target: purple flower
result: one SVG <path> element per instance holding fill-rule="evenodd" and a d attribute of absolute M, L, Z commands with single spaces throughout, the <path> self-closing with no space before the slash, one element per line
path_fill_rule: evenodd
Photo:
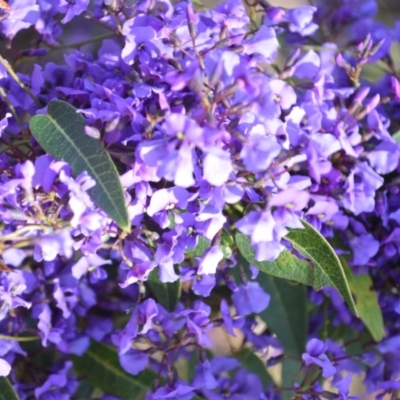
<path fill-rule="evenodd" d="M 157 31 L 163 26 L 160 20 L 150 15 L 143 15 L 145 14 L 126 20 L 123 26 L 122 33 L 126 39 L 126 43 L 124 48 L 122 51 L 122 59 L 129 64 L 133 64 L 135 56 L 139 56 L 142 52 L 144 57 L 142 59 L 147 61 L 158 53 L 158 49 L 153 42 L 157 35 Z"/>
<path fill-rule="evenodd" d="M 313 18 L 314 14 L 317 10 L 317 8 L 312 6 L 299 6 L 301 7 L 296 7 L 287 11 L 286 18 L 289 23 L 289 30 L 292 32 L 296 32 L 303 36 L 307 36 L 311 35 L 318 29 L 318 25 L 313 22 Z"/>
<path fill-rule="evenodd" d="M 309 341 L 306 346 L 307 353 L 303 353 L 302 358 L 306 365 L 315 364 L 322 368 L 322 374 L 326 379 L 334 375 L 336 371 L 336 369 L 328 358 L 325 353 L 328 347 L 323 342 L 319 340 L 314 338 Z"/>
<path fill-rule="evenodd" d="M 67 400 L 75 391 L 78 385 L 78 382 L 68 377 L 68 373 L 72 366 L 72 362 L 67 361 L 62 369 L 55 374 L 50 375 L 49 377 L 42 386 L 36 388 L 34 391 L 36 399 L 41 400 L 50 400 L 54 399 Z"/>
<path fill-rule="evenodd" d="M 271 207 L 275 206 L 288 208 L 286 209 L 290 210 L 295 211 L 300 211 L 306 207 L 308 203 L 310 197 L 308 192 L 289 188 L 289 189 L 284 190 L 277 194 L 272 197 L 269 203 Z"/>
<path fill-rule="evenodd" d="M 15 308 L 20 307 L 24 307 L 29 309 L 31 307 L 31 303 L 24 300 L 20 295 L 25 291 L 27 287 L 20 273 L 16 273 L 18 274 L 13 274 L 3 280 L 2 285 L 0 288 L 0 300 L 1 304 L 0 311 L 0 321 L 4 319 L 9 311 Z"/>
<path fill-rule="evenodd" d="M 11 116 L 11 114 L 10 113 L 6 113 L 4 119 L 3 117 L 0 121 L 0 136 L 1 138 L 2 134 L 7 127 L 8 125 L 8 120 Z M 1 79 L 1 75 L 0 77 Z"/>
<path fill-rule="evenodd" d="M 216 279 L 214 274 L 203 274 L 203 275 L 195 277 L 193 282 L 192 289 L 195 294 L 201 296 L 208 297 L 211 293 L 212 289 L 214 288 L 216 283 Z"/>
<path fill-rule="evenodd" d="M 170 225 L 169 215 L 173 215 L 175 219 L 175 222 L 180 222 L 180 218 L 178 214 L 177 214 L 172 211 L 175 207 L 183 209 L 187 207 L 187 202 L 190 196 L 188 192 L 184 189 L 179 187 L 175 187 L 167 189 L 162 189 L 157 191 L 152 195 L 149 206 L 147 208 L 147 215 L 154 217 L 163 229 Z"/>
<path fill-rule="evenodd" d="M 211 344 L 209 339 L 205 334 L 212 328 L 212 324 L 211 324 L 209 319 L 209 315 L 211 311 L 210 307 L 199 301 L 196 301 L 192 309 L 182 311 L 178 313 L 178 316 L 186 317 L 186 326 L 188 330 L 196 339 L 199 344 L 203 346 L 210 346 Z"/>
<path fill-rule="evenodd" d="M 11 8 L 11 11 L 8 17 L 2 21 L 0 23 L 2 33 L 7 36 L 7 38 L 11 40 L 20 30 L 28 28 L 36 23 L 40 16 L 40 12 L 39 7 L 36 3 L 36 0 L 10 0 L 9 4 Z"/>
<path fill-rule="evenodd" d="M 203 163 L 204 169 L 204 179 L 212 185 L 216 186 L 220 186 L 227 182 L 230 174 L 233 170 L 233 168 L 229 153 L 226 152 L 218 148 L 209 148 L 207 154 L 204 159 Z"/>
<path fill-rule="evenodd" d="M 240 155 L 247 169 L 252 172 L 261 172 L 267 170 L 276 157 L 281 153 L 281 146 L 277 142 L 275 136 L 265 136 L 257 134 L 249 135 L 248 141 L 244 145 L 241 151 Z"/>
<path fill-rule="evenodd" d="M 192 383 L 193 386 L 200 389 L 204 387 L 204 388 L 209 389 L 213 389 L 217 387 L 218 383 L 214 376 L 212 372 L 212 368 L 210 362 L 207 360 L 201 363 L 196 366 L 195 373 L 195 377 Z"/>
<path fill-rule="evenodd" d="M 149 360 L 149 356 L 145 353 L 141 351 L 137 350 L 130 349 L 130 350 L 123 354 L 119 356 L 120 363 L 124 370 L 132 375 L 136 375 L 142 371 L 147 367 Z"/>
<path fill-rule="evenodd" d="M 111 264 L 111 260 L 106 260 L 102 258 L 96 254 L 90 254 L 80 258 L 78 262 L 72 266 L 72 274 L 75 278 L 79 280 L 82 276 L 88 272 L 92 273 L 91 274 L 91 279 L 94 274 L 94 271 L 100 270 L 103 273 L 96 275 L 94 282 L 100 279 L 105 279 L 107 276 L 106 272 L 101 268 L 98 268 L 102 265 Z"/>
<path fill-rule="evenodd" d="M 80 15 L 82 12 L 86 10 L 89 4 L 89 0 L 74 0 L 73 2 L 66 0 L 61 0 L 60 3 L 59 7 L 60 7 L 59 11 L 66 14 L 62 20 L 60 21 L 64 24 L 65 24 L 71 21 L 76 15 Z"/>
<path fill-rule="evenodd" d="M 159 400 L 168 399 L 191 400 L 193 397 L 195 388 L 184 384 L 179 384 L 174 387 L 169 386 L 164 386 L 159 388 L 153 393 L 148 393 L 145 400 Z"/>
<path fill-rule="evenodd" d="M 296 94 L 292 87 L 282 80 L 276 80 L 271 81 L 269 85 L 273 95 L 273 101 L 277 104 L 279 104 L 282 109 L 285 110 L 289 109 L 296 101 Z"/>
<path fill-rule="evenodd" d="M 43 346 L 46 347 L 48 343 L 48 341 L 54 343 L 59 343 L 61 340 L 61 333 L 62 333 L 61 329 L 52 326 L 52 313 L 50 307 L 47 305 L 43 305 L 41 311 L 38 316 L 39 321 L 38 324 L 39 334 L 41 337 Z"/>
<path fill-rule="evenodd" d="M 352 380 L 352 376 L 347 374 L 344 378 L 334 384 L 334 386 L 338 389 L 339 395 L 340 396 L 336 398 L 339 400 L 358 400 L 358 397 L 353 396 L 349 396 L 350 386 Z"/>
<path fill-rule="evenodd" d="M 252 243 L 259 243 L 263 241 L 272 241 L 274 238 L 273 232 L 276 224 L 271 212 L 262 212 L 251 211 L 250 213 L 236 223 L 236 227 L 243 233 L 250 236 Z"/>
<path fill-rule="evenodd" d="M 262 55 L 265 61 L 270 63 L 274 61 L 276 57 L 277 52 L 279 45 L 275 32 L 271 27 L 261 26 L 259 30 L 249 39 L 242 44 L 244 48 L 244 53 L 249 55 L 258 54 Z"/>
<path fill-rule="evenodd" d="M 236 309 L 238 314 L 244 316 L 249 315 L 253 313 L 259 313 L 268 307 L 270 299 L 270 295 L 264 292 L 264 291 L 257 282 L 248 282 L 247 284 L 239 286 L 237 291 L 233 293 L 232 298 L 233 303 Z"/>
<path fill-rule="evenodd" d="M 206 251 L 199 264 L 198 274 L 215 274 L 219 263 L 224 257 L 223 253 L 219 246 L 212 246 Z"/>
<path fill-rule="evenodd" d="M 371 258 L 376 255 L 379 249 L 379 242 L 374 238 L 372 234 L 364 234 L 358 235 L 353 237 L 349 242 L 354 254 L 352 262 L 357 265 L 363 265 L 367 264 L 370 259 Z"/>
<path fill-rule="evenodd" d="M 239 329 L 243 326 L 244 322 L 243 318 L 237 316 L 233 318 L 231 315 L 231 311 L 230 308 L 225 299 L 224 298 L 221 302 L 220 310 L 222 318 L 223 318 L 225 328 L 230 335 L 235 337 L 236 336 L 234 332 L 233 328 L 239 328 Z"/>
<path fill-rule="evenodd" d="M 58 256 L 56 255 L 64 256 L 67 258 L 71 258 L 73 253 L 73 248 L 74 242 L 68 229 L 64 229 L 61 231 L 53 235 L 48 235 L 42 236 L 39 243 L 35 247 L 35 261 L 41 261 L 42 259 L 46 261 L 52 261 Z"/>

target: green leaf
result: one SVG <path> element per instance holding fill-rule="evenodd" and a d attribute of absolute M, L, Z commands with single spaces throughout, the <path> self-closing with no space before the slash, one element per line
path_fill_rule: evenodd
<path fill-rule="evenodd" d="M 266 292 L 271 296 L 270 303 L 266 310 L 260 313 L 260 317 L 265 321 L 268 327 L 277 337 L 283 346 L 285 355 L 299 359 L 305 350 L 308 328 L 308 312 L 307 307 L 308 301 L 307 290 L 305 285 L 295 283 L 266 274 L 259 274 L 256 279 Z M 291 359 L 285 358 L 282 364 L 282 386 L 285 387 L 291 386 L 291 381 L 293 377 L 298 371 L 301 364 Z M 289 391 L 282 394 L 284 399 L 291 399 L 291 394 Z"/>
<path fill-rule="evenodd" d="M 347 281 L 340 261 L 333 249 L 323 236 L 310 225 L 303 220 L 304 229 L 292 229 L 285 238 L 292 243 L 293 247 L 310 261 L 299 260 L 295 255 L 286 250 L 282 252 L 278 259 L 273 262 L 269 262 L 265 261 L 261 262 L 256 261 L 254 257 L 254 251 L 249 237 L 238 232 L 236 234 L 235 239 L 240 252 L 248 262 L 255 266 L 263 272 L 270 274 L 274 276 L 291 280 L 312 286 L 316 291 L 326 286 L 332 286 L 338 290 L 349 306 L 352 311 L 357 314 Z"/>
<path fill-rule="evenodd" d="M 198 242 L 196 246 L 193 250 L 189 249 L 186 250 L 186 252 L 189 256 L 194 257 L 202 257 L 207 249 L 211 246 L 211 242 L 202 236 L 198 236 Z"/>
<path fill-rule="evenodd" d="M 173 282 L 168 283 L 164 283 L 159 280 L 158 273 L 158 269 L 154 269 L 150 274 L 147 283 L 158 302 L 164 306 L 170 312 L 174 311 L 177 304 L 179 300 L 181 293 L 181 280 L 179 279 Z"/>
<path fill-rule="evenodd" d="M 303 220 L 304 229 L 291 229 L 288 235 L 284 236 L 286 240 L 290 241 L 295 249 L 312 263 L 312 269 L 314 277 L 312 286 L 317 290 L 327 286 L 332 286 L 337 290 L 346 302 L 351 310 L 357 315 L 357 311 L 350 290 L 342 265 L 334 250 L 328 242 L 314 227 Z"/>
<path fill-rule="evenodd" d="M 265 364 L 254 352 L 249 349 L 244 349 L 234 355 L 241 363 L 241 367 L 242 367 L 255 374 L 258 376 L 265 390 L 273 381 L 271 377 L 268 372 Z"/>
<path fill-rule="evenodd" d="M 398 143 L 400 143 L 400 131 L 396 131 L 398 132 L 394 133 L 392 137 L 393 139 L 394 140 Z"/>
<path fill-rule="evenodd" d="M 62 159 L 69 163 L 75 176 L 85 171 L 95 180 L 96 185 L 89 191 L 97 205 L 125 231 L 130 231 L 130 225 L 123 191 L 117 170 L 110 156 L 99 141 L 89 136 L 85 132 L 86 120 L 73 106 L 63 101 L 55 100 L 49 103 L 46 115 L 37 115 L 31 118 L 30 127 L 32 134 L 44 150 L 58 160 Z"/>
<path fill-rule="evenodd" d="M 340 257 L 349 285 L 351 291 L 355 297 L 355 307 L 360 317 L 376 342 L 378 342 L 382 340 L 384 336 L 384 326 L 382 312 L 378 300 L 376 292 L 372 289 L 373 283 L 369 274 L 359 275 L 354 275 L 344 256 L 340 256 Z"/>
<path fill-rule="evenodd" d="M 277 277 L 291 280 L 313 286 L 313 272 L 309 262 L 299 259 L 287 250 L 283 250 L 278 259 L 272 262 L 264 261 L 260 262 L 255 260 L 254 250 L 251 244 L 249 237 L 238 232 L 237 231 L 235 238 L 239 251 L 248 262 L 256 267 L 263 272 Z"/>
<path fill-rule="evenodd" d="M 308 299 L 306 286 L 275 277 L 268 273 L 258 274 L 256 280 L 265 291 L 270 294 L 271 298 L 268 308 L 259 314 L 268 327 L 277 337 L 283 345 L 285 354 L 300 360 L 306 344 L 308 328 Z M 291 381 L 293 377 L 299 370 L 301 363 L 290 359 L 284 359 L 282 365 L 282 386 L 291 386 Z M 239 254 L 238 261 L 248 267 L 244 270 L 249 277 L 251 275 L 247 264 L 248 260 L 244 260 L 242 255 Z M 281 260 L 277 260 L 272 268 L 272 271 L 279 271 L 280 268 L 284 269 L 284 264 L 280 264 Z M 239 239 L 240 245 L 244 244 L 250 246 L 250 240 L 245 236 Z M 291 393 L 285 391 L 281 395 L 285 400 L 291 398 Z M 293 262 L 302 261 L 293 256 Z M 253 259 L 252 265 L 259 263 Z M 305 268 L 311 268 L 307 262 Z M 287 260 L 291 260 L 289 252 Z M 238 270 L 235 267 L 233 274 Z M 238 235 L 235 240 L 238 241 Z M 269 265 L 273 263 L 265 263 Z"/>
<path fill-rule="evenodd" d="M 229 258 L 232 254 L 232 246 L 234 242 L 233 238 L 229 233 L 224 230 L 221 235 L 221 237 L 220 248 L 223 254 L 224 258 Z"/>
<path fill-rule="evenodd" d="M 257 281 L 260 285 L 271 297 L 269 306 L 259 315 L 266 323 L 268 327 L 278 338 L 284 347 L 286 354 L 295 357 L 300 358 L 305 349 L 308 329 L 308 314 L 307 307 L 308 299 L 306 286 L 289 282 L 288 281 L 265 274 L 258 274 Z"/>
<path fill-rule="evenodd" d="M 156 374 L 150 370 L 146 370 L 135 376 L 129 374 L 120 367 L 118 356 L 116 352 L 111 347 L 94 341 L 88 351 L 81 357 L 73 357 L 74 365 L 77 372 L 88 380 L 93 386 L 102 390 L 106 393 L 112 395 L 119 397 L 123 400 L 131 400 L 133 397 L 138 400 L 143 399 L 148 391 L 152 389 L 153 382 L 156 378 Z"/>
<path fill-rule="evenodd" d="M 5 377 L 0 377 L 0 400 L 19 400 L 19 397 L 15 391 L 10 381 Z"/>
<path fill-rule="evenodd" d="M 82 380 L 84 381 L 81 381 L 75 393 L 74 394 L 75 398 L 82 399 L 92 399 L 93 397 L 93 393 L 95 392 L 95 388 L 86 380 Z"/>

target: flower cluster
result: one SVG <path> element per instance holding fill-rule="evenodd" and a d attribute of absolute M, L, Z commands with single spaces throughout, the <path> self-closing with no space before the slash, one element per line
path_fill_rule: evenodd
<path fill-rule="evenodd" d="M 99 0 L 11 0 L 0 8 L 0 28 L 8 48 L 0 58 L 0 246 L 2 261 L 13 272 L 0 272 L 0 377 L 13 386 L 20 399 L 57 399 L 90 398 L 96 392 L 103 399 L 131 399 L 133 386 L 147 399 L 281 399 L 289 393 L 303 399 L 348 399 L 352 374 L 363 374 L 366 390 L 379 396 L 400 390 L 400 302 L 398 293 L 400 250 L 400 152 L 396 139 L 400 94 L 400 74 L 389 51 L 399 38 L 399 23 L 393 30 L 374 20 L 377 9 L 375 0 L 339 0 L 287 10 L 273 7 L 263 0 L 248 4 L 239 0 L 227 0 L 211 10 L 199 10 L 191 2 Z M 333 288 L 307 289 L 304 328 L 291 346 L 275 321 L 303 318 L 292 308 L 280 309 L 276 302 L 283 281 L 266 282 L 264 274 L 243 259 L 233 238 L 236 231 L 249 237 L 256 261 L 272 263 L 288 251 L 301 257 L 285 238 L 292 229 L 304 229 L 303 219 L 328 239 L 346 261 L 351 274 L 372 277 L 370 289 L 385 324 L 384 338 L 374 342 L 367 322 L 356 317 Z M 117 165 L 132 231 L 124 233 L 93 200 L 90 190 L 97 184 L 87 172 L 75 176 L 69 164 L 45 154 L 29 130 L 29 118 L 43 113 L 54 98 L 71 103 L 86 120 L 86 134 L 98 139 Z M 215 331 L 240 340 L 240 346 L 223 355 L 213 352 Z M 381 58 L 388 65 L 386 74 L 371 83 L 363 73 Z M 11 47 L 28 27 L 34 35 L 22 51 Z M 269 378 L 266 368 L 282 362 L 282 384 Z M 128 379 L 111 385 L 102 376 L 117 371 Z M 332 378 L 328 390 L 321 378 Z M 110 361 L 100 361 L 111 351 Z"/>

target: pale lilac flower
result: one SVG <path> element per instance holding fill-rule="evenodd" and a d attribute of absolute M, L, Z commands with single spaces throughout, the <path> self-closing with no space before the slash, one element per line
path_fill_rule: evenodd
<path fill-rule="evenodd" d="M 328 348 L 326 344 L 321 341 L 317 339 L 311 339 L 307 344 L 306 349 L 308 353 L 303 353 L 302 358 L 306 365 L 315 364 L 322 368 L 322 374 L 326 379 L 334 375 L 336 371 L 336 369 L 328 358 L 325 353 Z"/>
<path fill-rule="evenodd" d="M 75 16 L 79 15 L 86 10 L 89 4 L 89 0 L 74 0 L 73 2 L 66 0 L 60 0 L 59 11 L 66 14 L 62 20 L 60 21 L 64 24 L 65 24 L 71 21 Z"/>
<path fill-rule="evenodd" d="M 7 376 L 10 374 L 11 370 L 11 366 L 7 361 L 2 358 L 0 358 L 0 376 L 3 377 Z"/>
<path fill-rule="evenodd" d="M 11 8 L 11 12 L 7 18 L 0 22 L 1 31 L 9 40 L 13 39 L 16 34 L 21 30 L 28 28 L 36 23 L 40 16 L 40 11 L 38 6 L 36 0 L 10 0 L 9 4 Z"/>

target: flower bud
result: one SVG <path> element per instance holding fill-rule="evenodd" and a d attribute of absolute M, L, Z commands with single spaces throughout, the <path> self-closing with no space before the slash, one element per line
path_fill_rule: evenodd
<path fill-rule="evenodd" d="M 372 47 L 368 53 L 369 58 L 370 57 L 376 54 L 378 51 L 382 46 L 386 39 L 384 38 L 382 38 L 382 39 L 375 43 Z"/>
<path fill-rule="evenodd" d="M 396 77 L 392 76 L 391 79 L 391 84 L 393 93 L 394 91 L 395 100 L 400 101 L 400 83 Z"/>
<path fill-rule="evenodd" d="M 289 57 L 286 63 L 286 68 L 293 66 L 294 64 L 297 60 L 301 52 L 301 49 L 299 48 L 297 48 Z"/>
<path fill-rule="evenodd" d="M 376 108 L 379 104 L 381 99 L 379 94 L 376 94 L 370 101 L 356 117 L 357 120 L 361 120 L 362 119 L 368 114 Z"/>
<path fill-rule="evenodd" d="M 359 89 L 354 97 L 353 102 L 354 103 L 356 103 L 361 104 L 367 96 L 370 90 L 370 87 L 364 87 L 360 89 Z"/>
<path fill-rule="evenodd" d="M 340 53 L 338 54 L 337 55 L 335 59 L 336 63 L 339 67 L 346 69 L 344 70 L 349 73 L 350 72 L 354 69 L 353 68 L 343 57 Z"/>
<path fill-rule="evenodd" d="M 368 34 L 363 41 L 359 43 L 356 47 L 357 56 L 359 57 L 363 57 L 365 53 L 365 50 L 370 48 L 371 44 L 371 36 L 372 35 Z"/>
<path fill-rule="evenodd" d="M 194 38 L 196 37 L 196 33 L 195 16 L 192 5 L 189 2 L 187 5 L 187 10 L 186 8 L 187 14 L 188 24 L 189 32 L 191 37 Z"/>

